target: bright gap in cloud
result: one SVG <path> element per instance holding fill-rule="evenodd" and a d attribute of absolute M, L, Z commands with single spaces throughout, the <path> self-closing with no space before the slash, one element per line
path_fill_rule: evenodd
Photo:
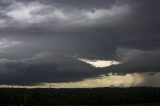
<path fill-rule="evenodd" d="M 96 60 L 82 59 L 77 59 L 79 60 L 89 64 L 97 68 L 109 67 L 109 66 L 121 64 L 122 62 L 111 60 Z"/>

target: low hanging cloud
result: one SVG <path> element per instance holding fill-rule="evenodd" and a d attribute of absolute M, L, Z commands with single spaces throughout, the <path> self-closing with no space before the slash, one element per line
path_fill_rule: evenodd
<path fill-rule="evenodd" d="M 148 72 L 159 72 L 160 68 L 159 64 L 160 62 L 160 60 L 157 58 L 160 58 L 160 51 L 149 51 L 133 50 L 126 50 L 122 49 L 117 52 L 117 54 L 118 52 L 121 58 L 121 62 L 122 61 L 125 63 L 116 66 L 112 66 L 107 70 L 110 70 L 112 72 L 128 73 L 141 72 L 139 73 Z M 122 55 L 123 53 L 123 57 Z"/>
<path fill-rule="evenodd" d="M 39 84 L 45 82 L 65 82 L 82 80 L 84 78 L 91 77 L 95 77 L 96 73 L 97 73 L 95 69 L 89 65 L 76 59 L 58 54 L 50 53 L 49 53 L 45 52 L 47 53 L 42 53 L 34 56 L 34 57 L 21 60 L 16 60 L 0 59 L 0 76 L 1 84 L 16 85 L 28 85 Z"/>

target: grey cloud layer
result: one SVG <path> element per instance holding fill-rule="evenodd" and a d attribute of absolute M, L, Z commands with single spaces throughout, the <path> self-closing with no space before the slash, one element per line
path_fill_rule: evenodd
<path fill-rule="evenodd" d="M 125 5 L 119 5 L 116 3 L 109 1 L 107 1 L 103 4 L 109 4 L 104 8 L 96 7 L 96 3 L 99 3 L 98 1 L 92 1 L 93 3 L 92 7 L 87 6 L 83 5 L 79 9 L 75 4 L 74 6 L 75 3 L 80 5 L 83 4 L 89 4 L 85 2 L 73 1 L 71 0 L 66 2 L 65 0 L 60 2 L 56 1 L 51 1 L 54 3 L 47 3 L 50 1 L 29 1 L 31 2 L 18 1 L 14 0 L 12 3 L 1 10 L 0 13 L 3 17 L 1 17 L 1 27 L 4 28 L 15 28 L 22 29 L 20 28 L 28 29 L 33 28 L 37 28 L 41 30 L 44 29 L 55 31 L 60 30 L 71 30 L 75 29 L 79 30 L 79 28 L 88 27 L 92 27 L 103 24 L 104 23 L 108 23 L 117 19 L 117 17 L 122 16 L 127 12 L 128 8 L 128 6 L 124 4 Z M 100 3 L 102 5 L 104 1 Z M 6 18 L 2 18 L 4 17 L 8 17 L 8 19 Z M 89 7 L 87 8 L 84 7 Z"/>
<path fill-rule="evenodd" d="M 93 67 L 89 66 L 85 63 L 81 62 L 76 59 L 75 59 L 65 56 L 59 54 L 47 53 L 40 53 L 42 54 L 35 55 L 35 56 L 31 58 L 27 58 L 22 60 L 14 60 L 0 59 L 0 76 L 1 84 L 20 85 L 30 85 L 42 83 L 47 82 L 61 82 L 76 81 L 81 80 L 84 78 L 91 77 L 95 77 L 97 72 Z M 78 70 L 77 68 L 78 66 Z"/>
<path fill-rule="evenodd" d="M 160 22 L 159 8 L 160 1 L 158 0 L 107 0 L 36 0 L 0 0 L 0 58 L 0 72 L 1 80 L 5 83 L 12 83 L 22 81 L 32 83 L 41 82 L 68 81 L 66 80 L 73 81 L 101 74 L 96 71 L 91 72 L 92 68 L 88 65 L 77 60 L 73 59 L 73 57 L 109 60 L 117 60 L 122 61 L 125 63 L 118 66 L 119 70 L 115 70 L 112 66 L 110 71 L 120 72 L 135 72 L 156 71 L 160 71 L 159 65 L 160 61 L 158 59 L 160 56 L 159 47 L 160 49 L 160 30 L 159 32 Z M 37 54 L 43 53 L 46 52 L 50 52 L 54 54 L 62 54 L 50 59 L 47 58 L 51 56 L 44 56 L 41 65 L 34 64 L 39 61 L 18 62 L 19 60 L 23 60 L 27 58 L 30 58 Z M 79 64 L 74 68 L 68 69 L 68 67 L 72 67 L 77 64 Z M 80 70 L 83 72 L 77 74 L 76 70 Z M 60 70 L 55 67 L 64 67 Z M 56 63 L 61 59 L 61 64 Z M 66 59 L 66 55 L 71 57 L 69 58 Z M 52 60 L 52 62 L 47 64 L 47 62 Z M 86 68 L 81 69 L 84 65 Z M 23 71 L 19 73 L 20 70 L 24 70 Z M 59 77 L 56 77 L 57 73 Z M 46 63 L 43 63 L 44 60 Z"/>

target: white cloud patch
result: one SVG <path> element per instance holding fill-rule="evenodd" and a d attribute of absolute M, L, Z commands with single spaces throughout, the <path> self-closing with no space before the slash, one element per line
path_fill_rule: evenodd
<path fill-rule="evenodd" d="M 89 64 L 93 66 L 98 68 L 109 67 L 109 66 L 121 64 L 122 63 L 117 61 L 111 60 L 95 60 L 83 59 L 79 59 L 79 60 Z"/>
<path fill-rule="evenodd" d="M 0 52 L 5 50 L 6 49 L 10 47 L 13 47 L 18 45 L 22 42 L 18 41 L 13 41 L 9 39 L 0 39 Z"/>
<path fill-rule="evenodd" d="M 43 4 L 36 2 L 31 2 L 27 4 L 25 4 L 21 2 L 14 2 L 13 4 L 6 9 L 6 15 L 12 18 L 13 19 L 11 23 L 7 23 L 9 24 L 14 23 L 14 24 L 18 23 L 21 26 L 25 26 L 26 28 L 26 24 L 29 28 L 30 24 L 41 24 L 41 26 L 49 25 L 50 26 L 55 27 L 68 28 L 68 26 L 72 28 L 76 27 L 85 26 L 93 26 L 104 23 L 109 22 L 122 15 L 126 13 L 129 9 L 130 8 L 126 5 L 118 6 L 115 5 L 110 8 L 96 9 L 79 9 L 65 8 Z"/>
<path fill-rule="evenodd" d="M 34 2 L 27 5 L 19 2 L 16 2 L 12 4 L 9 8 L 10 9 L 6 14 L 10 17 L 14 19 L 16 21 L 24 23 L 35 23 L 37 22 L 39 17 L 34 15 L 34 11 L 42 11 L 40 10 L 44 8 L 44 5 L 42 5 L 39 3 Z"/>

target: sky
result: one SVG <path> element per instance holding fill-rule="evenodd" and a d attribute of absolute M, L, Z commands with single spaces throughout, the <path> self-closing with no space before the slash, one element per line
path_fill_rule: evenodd
<path fill-rule="evenodd" d="M 45 84 L 58 87 L 80 87 L 82 83 L 88 87 L 117 86 L 116 84 L 110 84 L 115 82 L 114 81 L 125 82 L 121 84 L 118 83 L 118 87 L 122 85 L 127 86 L 134 85 L 132 79 L 130 83 L 126 81 L 132 78 L 135 79 L 139 78 L 140 80 L 136 82 L 135 86 L 159 86 L 158 79 L 160 68 L 160 34 L 160 16 L 159 12 L 160 8 L 160 0 L 1 0 L 0 3 L 0 86 L 40 86 Z M 123 81 L 118 80 L 123 79 Z"/>

